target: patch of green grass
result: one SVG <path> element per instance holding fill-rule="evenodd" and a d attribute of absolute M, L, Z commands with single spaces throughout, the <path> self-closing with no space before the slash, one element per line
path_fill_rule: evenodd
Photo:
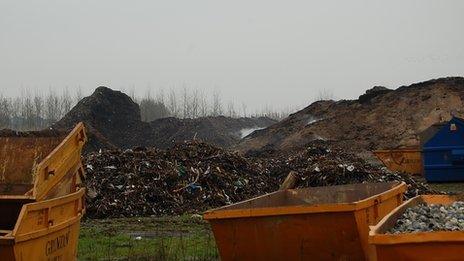
<path fill-rule="evenodd" d="M 209 225 L 198 217 L 184 216 L 177 217 L 143 218 L 107 219 L 103 220 L 86 220 L 82 222 L 81 227 L 79 243 L 78 256 L 78 260 L 219 260 L 215 243 Z"/>

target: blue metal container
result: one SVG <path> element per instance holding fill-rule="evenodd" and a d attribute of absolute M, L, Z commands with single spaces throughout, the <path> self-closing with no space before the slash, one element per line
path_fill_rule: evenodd
<path fill-rule="evenodd" d="M 424 144 L 422 148 L 423 154 L 422 154 L 425 178 L 430 182 L 441 182 L 464 181 L 464 120 L 456 117 L 453 117 L 448 123 L 441 127 L 439 131 Z"/>

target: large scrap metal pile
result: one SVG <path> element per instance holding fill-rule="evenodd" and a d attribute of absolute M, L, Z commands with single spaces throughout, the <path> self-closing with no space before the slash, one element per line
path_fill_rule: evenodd
<path fill-rule="evenodd" d="M 383 167 L 374 166 L 369 164 L 364 160 L 329 142 L 325 141 L 315 141 L 304 149 L 283 153 L 278 151 L 276 156 L 268 156 L 260 160 L 268 166 L 268 172 L 281 177 L 294 170 L 298 178 L 296 184 L 297 188 L 340 185 L 356 183 L 373 182 L 403 181 L 407 183 L 408 189 L 405 194 L 406 199 L 422 194 L 440 193 L 441 192 L 431 190 L 424 181 L 407 174 L 392 172 Z"/>
<path fill-rule="evenodd" d="M 88 216 L 95 218 L 197 213 L 212 208 L 240 201 L 277 190 L 290 171 L 294 171 L 297 175 L 296 187 L 323 186 L 367 182 L 376 182 L 397 180 L 406 182 L 409 188 L 406 194 L 407 198 L 420 194 L 437 193 L 430 189 L 423 183 L 407 175 L 389 172 L 382 168 L 372 166 L 360 159 L 325 142 L 316 142 L 299 151 L 242 157 L 238 154 L 203 143 L 192 141 L 179 144 L 168 150 L 163 150 L 144 148 L 135 148 L 131 150 L 107 150 L 87 155 L 86 159 L 88 198 Z"/>
<path fill-rule="evenodd" d="M 110 150 L 88 155 L 86 164 L 87 170 L 86 184 L 88 189 L 88 215 L 96 218 L 109 217 L 158 215 L 169 214 L 179 214 L 199 211 L 232 203 L 257 195 L 273 191 L 278 188 L 278 177 L 272 177 L 266 173 L 259 172 L 260 168 L 252 162 L 236 154 L 199 142 L 187 142 L 176 146 L 169 150 L 163 150 L 138 148 L 131 150 Z"/>

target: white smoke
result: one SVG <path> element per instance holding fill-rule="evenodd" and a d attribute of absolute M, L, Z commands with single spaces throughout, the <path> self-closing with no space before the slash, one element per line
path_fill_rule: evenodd
<path fill-rule="evenodd" d="M 322 118 L 318 118 L 311 116 L 310 117 L 308 121 L 307 120 L 306 126 L 310 125 L 321 120 L 322 120 Z"/>
<path fill-rule="evenodd" d="M 246 128 L 242 129 L 238 132 L 240 132 L 240 138 L 242 139 L 251 134 L 255 131 L 264 129 L 266 127 L 254 127 L 252 128 Z"/>

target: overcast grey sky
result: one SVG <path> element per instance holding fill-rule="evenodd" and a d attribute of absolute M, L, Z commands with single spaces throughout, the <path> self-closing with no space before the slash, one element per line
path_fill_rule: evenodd
<path fill-rule="evenodd" d="M 142 95 L 148 88 L 179 88 L 183 85 L 208 91 L 217 88 L 225 99 L 248 103 L 251 109 L 267 103 L 277 107 L 295 104 L 302 105 L 310 102 L 322 88 L 331 90 L 337 98 L 355 98 L 373 85 L 383 85 L 391 88 L 437 77 L 464 75 L 464 1 L 407 1 L 403 0 L 391 1 L 280 1 L 230 0 L 140 1 L 92 0 L 18 1 L 0 0 L 0 92 L 9 95 L 18 95 L 22 88 L 45 91 L 49 89 L 80 86 L 87 93 L 101 84 L 117 89 L 129 89 L 133 87 Z"/>

